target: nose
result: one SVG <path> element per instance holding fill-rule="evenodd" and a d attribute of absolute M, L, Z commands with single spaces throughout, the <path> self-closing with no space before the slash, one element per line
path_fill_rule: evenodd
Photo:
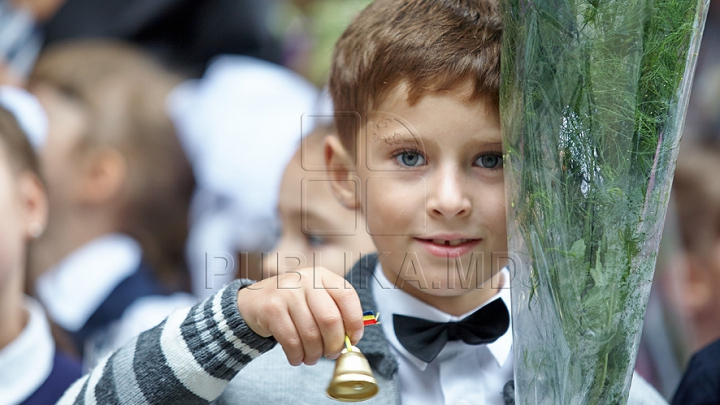
<path fill-rule="evenodd" d="M 428 215 L 436 217 L 444 217 L 450 219 L 456 217 L 464 217 L 470 214 L 472 210 L 472 202 L 471 202 L 464 177 L 460 170 L 450 167 L 447 167 L 438 169 L 429 185 L 430 189 L 428 190 L 427 205 Z"/>

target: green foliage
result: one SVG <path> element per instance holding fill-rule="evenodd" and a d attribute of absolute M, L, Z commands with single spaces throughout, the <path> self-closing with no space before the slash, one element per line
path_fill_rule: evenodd
<path fill-rule="evenodd" d="M 707 6 L 707 0 L 503 0 L 505 23 L 501 104 L 506 152 L 506 174 L 510 204 L 511 245 L 528 258 L 530 273 L 517 279 L 526 283 L 527 299 L 518 295 L 523 310 L 516 328 L 537 341 L 537 346 L 521 346 L 520 368 L 532 369 L 531 377 L 517 381 L 519 395 L 541 373 L 549 384 L 548 403 L 625 403 L 665 210 L 698 41 Z"/>

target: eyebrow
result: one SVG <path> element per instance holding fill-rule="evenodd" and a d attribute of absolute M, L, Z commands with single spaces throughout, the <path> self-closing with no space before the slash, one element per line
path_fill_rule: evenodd
<path fill-rule="evenodd" d="M 496 142 L 487 142 L 480 140 L 476 141 L 478 142 L 473 142 L 480 145 L 484 148 L 494 148 L 501 149 L 502 151 L 503 145 L 502 141 Z"/>
<path fill-rule="evenodd" d="M 493 152 L 497 151 L 502 152 L 504 151 L 502 141 L 498 141 L 492 140 L 492 141 L 481 139 L 471 138 L 464 143 L 463 147 L 467 149 L 480 149 L 485 152 Z M 435 139 L 428 139 L 421 143 L 425 148 L 432 148 L 441 147 L 442 143 Z"/>
<path fill-rule="evenodd" d="M 400 121 L 396 119 L 388 119 L 382 121 L 386 124 L 378 124 L 374 125 L 373 129 L 368 138 L 373 141 L 381 141 L 390 145 L 411 143 L 417 145 L 422 143 L 420 137 L 415 134 Z M 392 130 L 390 130 L 391 126 L 387 122 L 390 121 L 399 124 L 403 130 L 398 131 L 395 125 L 392 126 Z M 370 127 L 367 131 L 371 131 Z"/>

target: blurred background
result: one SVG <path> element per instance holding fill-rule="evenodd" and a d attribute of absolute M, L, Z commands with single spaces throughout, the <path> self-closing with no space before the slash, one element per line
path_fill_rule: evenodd
<path fill-rule="evenodd" d="M 339 238 L 324 232 L 303 232 L 304 212 L 290 212 L 299 221 L 283 228 L 278 210 L 282 193 L 300 209 L 300 183 L 282 192 L 281 183 L 290 159 L 299 152 L 302 138 L 317 127 L 332 128 L 332 105 L 323 91 L 334 43 L 351 20 L 370 0 L 0 0 L 0 85 L 28 90 L 43 108 L 26 110 L 26 121 L 40 123 L 43 141 L 36 149 L 50 207 L 48 223 L 28 245 L 25 292 L 40 302 L 48 316 L 56 347 L 82 362 L 85 370 L 138 333 L 158 323 L 174 309 L 210 295 L 238 276 L 260 280 L 264 270 L 273 272 L 307 263 L 305 259 L 324 254 L 327 263 L 344 257 L 340 247 L 357 246 L 356 254 L 372 249 L 367 233 L 356 230 Z M 337 207 L 328 212 L 326 203 L 336 204 L 323 181 L 317 210 L 331 228 L 339 220 L 332 215 L 356 218 Z M 292 170 L 326 180 L 320 163 L 293 166 Z M 277 249 L 282 235 L 294 258 L 303 257 L 302 263 L 281 259 Z M 323 131 L 306 154 L 321 157 Z M 351 244 L 356 235 L 363 243 Z"/>
<path fill-rule="evenodd" d="M 237 276 L 260 279 L 270 257 L 274 268 L 299 266 L 273 251 L 286 232 L 278 212 L 283 174 L 304 137 L 317 127 L 331 129 L 332 107 L 323 92 L 333 46 L 347 24 L 371 0 L 1 0 L 0 5 L 0 84 L 25 88 L 37 96 L 45 110 L 49 136 L 38 152 L 51 206 L 48 227 L 31 245 L 25 292 L 40 300 L 49 316 L 57 346 L 90 365 L 140 331 L 152 326 L 175 308 L 209 295 Z M 720 186 L 720 0 L 711 0 L 678 160 L 678 166 L 636 369 L 666 397 L 671 398 L 691 355 L 720 336 Z M 341 244 L 324 235 L 315 235 L 303 228 L 295 230 L 304 243 L 293 248 L 307 257 Z M 137 134 L 160 134 L 147 144 Z M 367 235 L 347 235 L 364 238 L 358 253 L 367 246 Z M 317 174 L 312 168 L 301 166 L 297 169 Z"/>
<path fill-rule="evenodd" d="M 720 67 L 720 0 L 711 0 L 706 24 L 697 62 L 697 66 L 686 118 L 665 226 L 636 366 L 636 370 L 652 384 L 667 398 L 671 399 L 692 354 L 720 337 L 720 296 L 716 293 L 720 288 Z"/>

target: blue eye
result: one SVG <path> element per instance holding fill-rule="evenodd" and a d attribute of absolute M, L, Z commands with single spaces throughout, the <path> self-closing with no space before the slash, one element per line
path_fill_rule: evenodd
<path fill-rule="evenodd" d="M 414 151 L 406 151 L 396 154 L 395 158 L 400 165 L 408 167 L 415 167 L 424 165 L 426 161 L 423 155 L 418 152 Z"/>
<path fill-rule="evenodd" d="M 327 242 L 325 238 L 316 235 L 308 234 L 306 237 L 307 242 L 310 247 L 316 247 L 325 245 Z"/>
<path fill-rule="evenodd" d="M 503 159 L 501 155 L 495 154 L 485 154 L 478 157 L 475 161 L 475 165 L 483 168 L 492 169 L 497 169 L 502 168 L 503 164 Z"/>

